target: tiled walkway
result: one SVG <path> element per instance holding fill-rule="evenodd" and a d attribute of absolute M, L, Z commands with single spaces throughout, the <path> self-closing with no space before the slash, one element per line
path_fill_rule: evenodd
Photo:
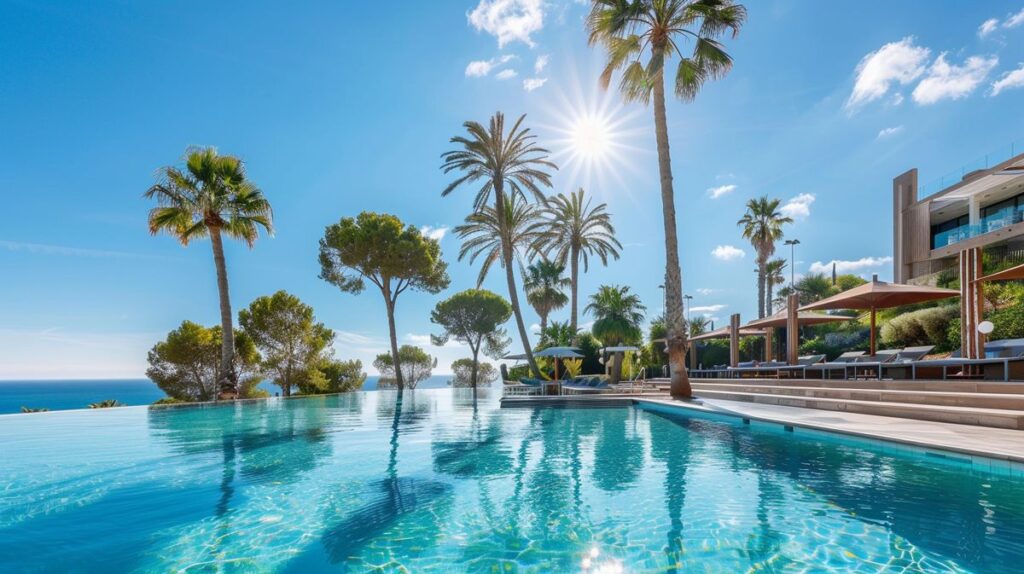
<path fill-rule="evenodd" d="M 1024 463 L 1024 431 L 988 428 L 976 426 L 924 421 L 872 415 L 781 406 L 713 399 L 703 399 L 699 403 L 652 397 L 639 399 L 637 401 L 729 414 L 751 419 L 892 441 L 922 447 L 929 447 L 1020 463 Z"/>

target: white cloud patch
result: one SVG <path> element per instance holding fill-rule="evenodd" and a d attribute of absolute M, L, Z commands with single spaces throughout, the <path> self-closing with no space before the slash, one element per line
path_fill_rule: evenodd
<path fill-rule="evenodd" d="M 882 257 L 866 257 L 856 260 L 835 260 L 827 262 L 823 262 L 817 261 L 812 263 L 809 268 L 810 273 L 831 273 L 834 263 L 836 268 L 837 273 L 843 274 L 848 273 L 859 273 L 864 271 L 878 268 L 892 263 L 893 258 L 889 256 Z"/>
<path fill-rule="evenodd" d="M 726 304 L 712 304 L 714 305 L 696 306 L 692 307 L 688 310 L 694 313 L 699 313 L 703 314 L 712 313 L 716 313 L 726 308 Z"/>
<path fill-rule="evenodd" d="M 707 191 L 708 195 L 713 199 L 716 199 L 732 192 L 737 189 L 737 185 L 733 184 L 728 184 L 709 188 Z"/>
<path fill-rule="evenodd" d="M 543 86 L 547 82 L 547 78 L 528 78 L 523 80 L 523 87 L 526 92 L 531 92 Z"/>
<path fill-rule="evenodd" d="M 493 69 L 511 61 L 514 57 L 513 55 L 505 55 L 493 58 L 486 60 L 473 61 L 468 64 L 465 70 L 466 77 L 484 77 L 490 74 Z"/>
<path fill-rule="evenodd" d="M 882 129 L 879 132 L 876 139 L 882 139 L 894 136 L 900 133 L 904 130 L 904 126 L 900 125 Z"/>
<path fill-rule="evenodd" d="M 942 53 L 929 68 L 927 74 L 920 82 L 914 90 L 912 94 L 914 101 L 922 105 L 929 105 L 945 99 L 961 99 L 971 94 L 985 80 L 988 75 L 998 64 L 998 58 L 994 56 L 990 57 L 970 56 L 962 66 L 951 65 L 946 59 L 946 53 Z"/>
<path fill-rule="evenodd" d="M 707 296 L 712 294 L 716 292 L 716 290 L 715 289 L 707 288 L 699 288 L 695 291 L 702 295 Z"/>
<path fill-rule="evenodd" d="M 405 341 L 414 345 L 426 347 L 442 348 L 442 347 L 438 347 L 432 344 L 430 334 L 418 334 L 410 333 L 405 336 Z M 463 345 L 451 338 L 443 347 L 443 348 L 449 348 L 462 347 Z"/>
<path fill-rule="evenodd" d="M 745 257 L 745 253 L 742 249 L 729 245 L 718 245 L 710 252 L 714 257 L 723 261 L 730 261 Z"/>
<path fill-rule="evenodd" d="M 1003 24 L 1003 28 L 1014 28 L 1019 26 L 1024 23 L 1024 9 L 1022 9 L 1018 12 L 1007 16 L 1007 20 Z"/>
<path fill-rule="evenodd" d="M 780 208 L 780 212 L 786 216 L 795 219 L 805 219 L 810 216 L 810 207 L 816 200 L 816 196 L 809 193 L 802 193 L 790 199 Z"/>
<path fill-rule="evenodd" d="M 449 228 L 444 226 L 438 227 L 424 226 L 419 230 L 423 236 L 439 241 L 443 239 Z"/>
<path fill-rule="evenodd" d="M 1004 90 L 1024 87 L 1024 63 L 1022 63 L 1018 69 L 1007 72 L 1002 75 L 1000 79 L 992 83 L 990 94 L 992 96 L 997 96 Z"/>
<path fill-rule="evenodd" d="M 506 69 L 497 73 L 495 77 L 500 80 L 504 80 L 513 78 L 518 75 L 515 69 Z"/>
<path fill-rule="evenodd" d="M 914 45 L 914 37 L 907 37 L 899 41 L 886 44 L 877 50 L 866 55 L 859 63 L 856 69 L 856 78 L 853 90 L 846 104 L 848 109 L 854 109 L 861 105 L 877 100 L 886 95 L 894 84 L 907 85 L 921 76 L 925 71 L 925 65 L 930 53 L 930 49 Z"/>
<path fill-rule="evenodd" d="M 990 18 L 981 24 L 978 29 L 978 36 L 983 38 L 987 36 L 993 32 L 998 28 L 999 22 L 998 18 Z"/>
<path fill-rule="evenodd" d="M 50 255 L 80 257 L 121 258 L 137 258 L 141 255 L 126 252 L 102 250 L 56 245 L 0 240 L 0 249 L 15 252 L 22 252 L 40 255 Z"/>
<path fill-rule="evenodd" d="M 535 62 L 534 67 L 535 74 L 541 74 L 546 68 L 548 64 L 549 60 L 549 55 L 545 54 L 537 57 Z"/>
<path fill-rule="evenodd" d="M 519 41 L 531 47 L 535 46 L 530 35 L 541 30 L 544 24 L 544 0 L 482 0 L 467 16 L 470 25 L 478 31 L 483 31 L 497 38 L 499 48 L 503 48 L 508 42 Z"/>

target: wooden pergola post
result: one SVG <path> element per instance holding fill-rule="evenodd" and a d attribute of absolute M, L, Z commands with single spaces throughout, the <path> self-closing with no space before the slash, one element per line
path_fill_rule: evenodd
<path fill-rule="evenodd" d="M 738 366 L 739 360 L 739 340 L 740 318 L 740 314 L 733 314 L 730 318 L 730 366 L 734 368 Z"/>
<path fill-rule="evenodd" d="M 799 301 L 799 294 L 793 293 L 788 296 L 787 307 L 787 354 L 788 364 L 793 365 L 798 364 L 799 340 L 798 315 Z"/>
<path fill-rule="evenodd" d="M 773 354 L 774 332 L 774 327 L 768 327 L 765 332 L 765 362 L 771 362 L 774 358 Z"/>
<path fill-rule="evenodd" d="M 975 359 L 984 357 L 984 338 L 978 330 L 978 325 L 982 321 L 983 309 L 983 282 L 976 280 L 982 276 L 982 248 L 969 248 L 961 251 L 959 255 L 961 323 L 961 356 L 968 359 Z"/>

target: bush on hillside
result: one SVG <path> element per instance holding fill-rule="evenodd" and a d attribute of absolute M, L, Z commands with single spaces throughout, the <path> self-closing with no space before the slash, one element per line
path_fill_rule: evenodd
<path fill-rule="evenodd" d="M 950 323 L 959 315 L 959 307 L 947 305 L 916 310 L 896 316 L 882 326 L 880 334 L 882 345 L 889 348 L 899 348 L 912 346 L 935 345 L 938 352 L 948 350 L 948 335 Z"/>

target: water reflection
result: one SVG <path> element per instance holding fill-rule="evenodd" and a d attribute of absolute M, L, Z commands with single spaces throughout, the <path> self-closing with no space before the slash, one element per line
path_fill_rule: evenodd
<path fill-rule="evenodd" d="M 453 488 L 447 483 L 416 477 L 400 476 L 398 455 L 401 435 L 425 419 L 430 411 L 430 404 L 423 401 L 417 402 L 415 391 L 388 396 L 384 394 L 378 397 L 378 416 L 391 415 L 388 462 L 383 479 L 369 483 L 361 493 L 361 500 L 370 500 L 355 509 L 333 507 L 327 518 L 328 526 L 320 539 L 331 563 L 347 562 L 363 553 L 367 544 L 381 537 L 388 531 L 399 527 L 403 521 L 414 516 L 418 518 L 408 529 L 402 528 L 403 537 L 414 536 L 416 545 L 428 544 L 440 532 L 440 525 L 450 506 Z M 394 560 L 397 553 L 391 549 L 385 549 L 386 558 Z"/>

